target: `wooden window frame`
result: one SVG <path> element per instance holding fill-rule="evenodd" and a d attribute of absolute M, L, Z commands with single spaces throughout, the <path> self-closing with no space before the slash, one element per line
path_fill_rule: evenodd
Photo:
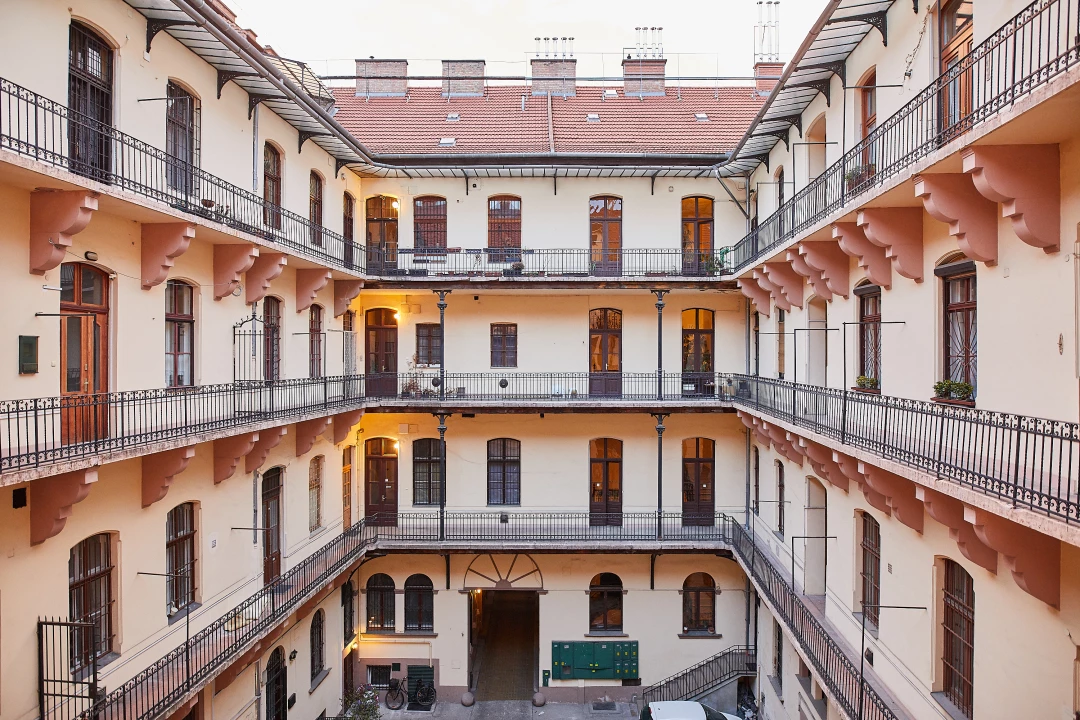
<path fill-rule="evenodd" d="M 175 507 L 167 514 L 166 531 L 166 588 L 168 613 L 170 617 L 177 614 L 196 603 L 196 571 L 197 556 L 195 504 L 188 502 Z M 178 528 L 178 521 L 185 512 L 188 516 L 183 518 L 185 524 Z M 187 563 L 177 564 L 185 556 L 190 559 Z"/>
<path fill-rule="evenodd" d="M 442 326 L 438 323 L 417 323 L 416 328 L 416 344 L 417 364 L 423 366 L 441 366 L 443 361 L 443 347 Z"/>
<path fill-rule="evenodd" d="M 972 717 L 973 706 L 974 652 L 974 636 L 975 628 L 973 579 L 959 563 L 946 558 L 943 565 L 942 586 L 942 640 L 943 694 L 966 717 Z"/>
<path fill-rule="evenodd" d="M 343 526 L 346 530 L 352 526 L 353 477 L 352 470 L 352 462 L 354 446 L 349 445 L 342 448 L 342 494 Z"/>
<path fill-rule="evenodd" d="M 592 577 L 589 588 L 589 633 L 602 633 L 606 632 L 621 633 L 624 627 L 623 614 L 624 584 L 617 574 L 604 572 Z M 618 622 L 608 621 L 612 612 L 618 612 Z M 613 577 L 617 582 L 610 581 Z"/>
<path fill-rule="evenodd" d="M 977 370 L 978 354 L 977 350 L 978 294 L 977 278 L 973 265 L 969 270 L 966 263 L 958 263 L 960 272 L 950 273 L 948 267 L 938 268 L 942 271 L 943 323 L 942 350 L 943 354 L 943 379 L 952 379 L 968 383 L 977 388 Z M 965 338 L 971 351 L 963 354 L 963 378 L 953 378 L 951 358 L 953 345 L 950 323 L 953 315 L 970 316 L 970 321 L 966 326 Z M 970 283 L 970 296 L 975 299 L 953 302 L 949 300 L 950 289 L 954 283 Z"/>
<path fill-rule="evenodd" d="M 325 462 L 325 456 L 319 455 L 310 460 L 309 467 L 308 499 L 309 503 L 309 534 L 320 530 L 323 526 L 322 505 L 323 473 Z"/>
<path fill-rule="evenodd" d="M 776 501 L 777 533 L 782 536 L 785 534 L 785 500 L 786 490 L 785 467 L 782 461 L 777 460 L 775 464 L 776 472 Z"/>
<path fill-rule="evenodd" d="M 199 132 L 200 116 L 198 98 L 191 92 L 173 80 L 168 80 L 166 91 L 166 151 L 168 165 L 166 175 L 168 187 L 187 195 L 195 191 L 194 172 L 199 164 Z"/>
<path fill-rule="evenodd" d="M 441 254 L 439 250 L 445 252 L 447 247 L 447 199 L 440 196 L 427 195 L 415 197 L 413 202 L 414 248 L 417 252 L 424 251 L 424 253 Z"/>
<path fill-rule="evenodd" d="M 366 585 L 366 628 L 368 633 L 379 633 L 394 632 L 396 628 L 395 605 L 396 587 L 391 577 L 382 573 L 376 573 L 369 578 Z M 375 584 L 376 579 L 379 579 L 379 584 Z M 387 582 L 383 582 L 384 577 Z"/>
<path fill-rule="evenodd" d="M 112 537 L 107 533 L 99 533 L 85 539 L 72 548 L 69 557 L 69 617 L 72 622 L 91 623 L 96 627 L 89 647 L 81 648 L 82 643 L 73 643 L 70 652 L 72 669 L 75 673 L 90 666 L 92 657 L 100 659 L 114 652 L 115 632 L 115 568 Z M 91 543 L 96 543 L 103 561 L 97 567 L 76 575 L 76 555 L 80 556 L 80 564 L 84 569 L 90 566 Z"/>
<path fill-rule="evenodd" d="M 267 295 L 263 300 L 263 309 L 262 318 L 264 345 L 264 380 L 279 380 L 281 376 L 281 339 L 282 301 L 276 297 Z"/>
<path fill-rule="evenodd" d="M 343 640 L 346 646 L 356 637 L 357 631 L 355 611 L 356 607 L 356 596 L 355 587 L 351 579 L 343 584 L 341 589 L 342 599 Z"/>
<path fill-rule="evenodd" d="M 854 291 L 859 303 L 859 365 L 860 375 L 876 379 L 879 389 L 881 384 L 881 312 L 882 296 L 881 287 L 874 285 L 856 287 Z M 871 305 L 876 301 L 876 306 L 876 310 Z"/>
<path fill-rule="evenodd" d="M 880 524 L 868 513 L 863 510 L 861 520 L 861 539 L 860 543 L 861 561 L 860 575 L 861 583 L 861 595 L 860 600 L 863 614 L 867 622 L 877 627 L 879 623 L 879 606 L 881 602 L 881 549 Z"/>
<path fill-rule="evenodd" d="M 518 325 L 514 323 L 491 323 L 489 328 L 490 348 L 490 367 L 495 368 L 518 368 Z"/>
<path fill-rule="evenodd" d="M 496 438 L 487 442 L 487 505 L 492 506 L 521 506 L 521 441 L 511 438 Z"/>
<path fill-rule="evenodd" d="M 310 233 L 311 244 L 316 247 L 323 247 L 323 212 L 324 180 L 316 171 L 312 170 L 309 176 L 309 220 L 311 224 Z"/>
<path fill-rule="evenodd" d="M 309 325 L 308 329 L 309 349 L 309 376 L 313 378 L 324 377 L 324 340 L 325 336 L 324 329 L 324 311 L 321 305 L 313 304 L 309 309 Z"/>
<path fill-rule="evenodd" d="M 487 253 L 490 262 L 520 262 L 522 242 L 522 200 L 518 195 L 493 195 L 488 198 L 488 230 Z"/>
<path fill-rule="evenodd" d="M 309 638 L 311 679 L 313 683 L 325 669 L 325 612 L 319 608 L 313 615 L 309 631 Z"/>
<path fill-rule="evenodd" d="M 716 616 L 716 599 L 717 591 L 715 581 L 709 573 L 700 572 L 694 573 L 687 577 L 683 584 L 682 590 L 683 602 L 683 617 L 682 622 L 684 634 L 715 634 Z M 699 575 L 704 582 L 694 585 L 688 584 Z M 703 598 L 708 598 L 708 602 L 703 604 Z"/>
<path fill-rule="evenodd" d="M 413 574 L 405 581 L 405 632 L 434 632 L 433 611 L 433 605 L 434 587 L 432 581 L 425 574 Z"/>
<path fill-rule="evenodd" d="M 165 317 L 167 342 L 166 347 L 166 382 L 168 387 L 189 387 L 194 385 L 195 357 L 195 319 L 194 315 L 195 287 L 181 280 L 168 280 L 166 286 L 166 306 Z M 190 312 L 176 312 L 178 292 L 186 290 L 189 295 L 188 301 Z M 180 381 L 181 358 L 188 357 L 189 375 L 186 382 Z M 180 350 L 182 332 L 186 326 L 191 349 L 187 352 Z M 169 350 L 169 340 L 173 349 Z"/>
<path fill-rule="evenodd" d="M 263 157 L 263 184 L 264 224 L 275 230 L 282 230 L 282 216 L 281 211 L 283 187 L 283 153 L 271 143 L 265 141 Z"/>
<path fill-rule="evenodd" d="M 436 438 L 422 438 L 413 441 L 413 504 L 419 506 L 439 506 L 441 502 L 442 483 L 441 479 L 442 463 L 442 452 L 441 441 Z"/>

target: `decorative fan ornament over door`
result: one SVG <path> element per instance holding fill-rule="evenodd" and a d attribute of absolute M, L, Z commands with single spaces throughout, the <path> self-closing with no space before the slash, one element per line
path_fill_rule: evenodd
<path fill-rule="evenodd" d="M 464 590 L 482 589 L 538 591 L 543 591 L 543 580 L 541 571 L 531 556 L 526 554 L 501 555 L 484 554 L 475 556 L 464 575 Z"/>

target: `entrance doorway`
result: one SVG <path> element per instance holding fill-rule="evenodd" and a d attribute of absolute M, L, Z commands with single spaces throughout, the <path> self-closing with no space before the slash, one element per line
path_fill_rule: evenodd
<path fill-rule="evenodd" d="M 365 517 L 368 525 L 385 526 L 397 526 L 397 488 L 398 484 L 397 443 L 389 438 L 372 438 L 365 443 Z"/>
<path fill-rule="evenodd" d="M 80 263 L 65 263 L 61 266 L 60 333 L 62 366 L 61 387 L 62 402 L 61 437 L 64 445 L 105 438 L 108 433 L 108 398 L 101 394 L 108 392 L 108 356 L 109 284 L 108 275 L 98 268 Z"/>
<path fill-rule="evenodd" d="M 590 246 L 592 255 L 593 273 L 598 276 L 619 276 L 621 272 L 622 249 L 621 240 L 622 198 L 601 196 L 590 199 Z"/>
<path fill-rule="evenodd" d="M 282 475 L 281 468 L 276 467 L 264 472 L 262 480 L 262 526 L 264 535 L 263 540 L 264 584 L 269 584 L 280 576 L 281 568 L 281 501 Z"/>
<path fill-rule="evenodd" d="M 623 444 L 620 440 L 608 438 L 590 439 L 590 526 L 622 526 L 622 496 L 621 489 Z"/>
<path fill-rule="evenodd" d="M 469 679 L 478 701 L 518 701 L 531 699 L 537 688 L 539 653 L 539 594 L 534 591 L 504 590 L 477 590 L 469 593 L 470 630 Z"/>
<path fill-rule="evenodd" d="M 366 311 L 366 352 L 367 358 L 366 393 L 367 397 L 394 397 L 397 391 L 397 327 L 395 314 L 391 309 L 381 308 Z"/>

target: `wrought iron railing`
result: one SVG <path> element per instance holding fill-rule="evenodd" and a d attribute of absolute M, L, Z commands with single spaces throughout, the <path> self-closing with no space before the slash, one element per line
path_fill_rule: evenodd
<path fill-rule="evenodd" d="M 1074 423 L 895 397 L 851 392 L 833 388 L 797 384 L 774 379 L 738 375 L 732 378 L 731 402 L 853 446 L 1020 506 L 1071 522 L 1080 521 L 1080 426 Z"/>
<path fill-rule="evenodd" d="M 851 200 L 903 172 L 907 168 L 1035 90 L 1080 61 L 1080 0 L 1036 0 L 978 45 L 966 57 L 948 69 L 822 173 L 767 218 L 732 248 L 731 263 L 737 272 L 846 205 Z"/>
<path fill-rule="evenodd" d="M 732 646 L 659 682 L 642 690 L 642 699 L 644 706 L 651 702 L 691 700 L 726 682 L 738 677 L 756 674 L 756 664 L 757 660 L 755 647 Z"/>

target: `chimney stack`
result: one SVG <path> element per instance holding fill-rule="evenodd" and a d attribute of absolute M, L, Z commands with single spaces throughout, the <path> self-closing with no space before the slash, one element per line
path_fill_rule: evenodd
<path fill-rule="evenodd" d="M 406 95 L 408 67 L 407 60 L 369 59 L 356 59 L 356 96 L 385 97 L 401 97 Z"/>
<path fill-rule="evenodd" d="M 536 56 L 530 60 L 530 73 L 532 77 L 532 95 L 576 96 L 576 60 L 573 56 L 572 46 L 574 37 L 543 37 L 543 49 L 541 53 L 541 37 L 536 37 Z"/>
<path fill-rule="evenodd" d="M 447 97 L 459 97 L 482 96 L 484 92 L 485 60 L 443 60 L 442 65 L 442 96 Z M 456 80 L 454 78 L 471 78 Z"/>
<path fill-rule="evenodd" d="M 758 0 L 758 22 L 755 28 L 755 54 L 754 73 L 756 84 L 756 90 L 759 94 L 768 95 L 776 85 L 783 71 L 784 65 L 779 59 L 779 0 Z"/>

